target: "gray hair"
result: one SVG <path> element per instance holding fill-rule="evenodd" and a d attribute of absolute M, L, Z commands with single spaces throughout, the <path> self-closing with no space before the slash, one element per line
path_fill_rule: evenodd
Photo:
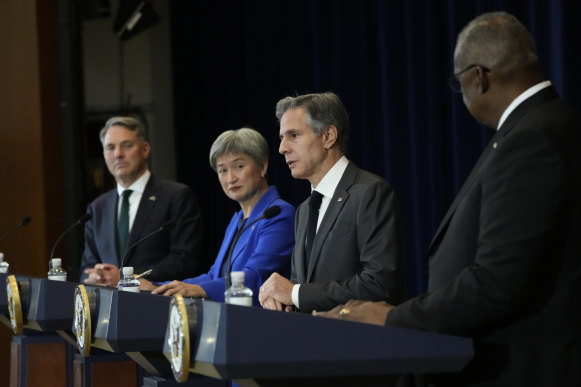
<path fill-rule="evenodd" d="M 242 153 L 251 157 L 258 166 L 263 165 L 268 159 L 268 145 L 264 137 L 257 131 L 251 128 L 245 127 L 235 130 L 228 130 L 219 135 L 212 145 L 209 154 L 209 162 L 214 171 L 217 171 L 216 162 L 219 157 L 229 153 Z"/>
<path fill-rule="evenodd" d="M 134 131 L 139 139 L 144 142 L 148 142 L 148 137 L 147 132 L 143 124 L 138 120 L 134 118 L 130 117 L 125 117 L 120 116 L 109 118 L 100 132 L 100 139 L 102 144 L 104 144 L 104 140 L 108 129 L 114 126 L 123 126 L 129 130 Z"/>
<path fill-rule="evenodd" d="M 309 94 L 293 97 L 289 96 L 278 101 L 276 108 L 276 116 L 279 121 L 285 112 L 293 108 L 301 107 L 305 109 L 305 124 L 312 128 L 315 135 L 320 136 L 329 126 L 334 125 L 337 129 L 337 142 L 339 150 L 344 154 L 347 153 L 349 133 L 349 119 L 347 111 L 339 98 L 335 93 L 329 92 L 323 93 Z"/>
<path fill-rule="evenodd" d="M 524 25 L 514 16 L 505 12 L 492 12 L 480 15 L 463 28 L 458 37 L 454 55 L 454 61 L 456 65 L 462 68 L 471 64 L 475 64 L 487 67 L 501 76 L 511 75 L 514 71 L 531 70 L 540 71 L 540 65 L 534 42 L 532 37 Z"/>

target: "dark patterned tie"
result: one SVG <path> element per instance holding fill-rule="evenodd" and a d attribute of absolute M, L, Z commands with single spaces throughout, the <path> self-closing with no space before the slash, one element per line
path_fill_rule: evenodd
<path fill-rule="evenodd" d="M 318 192 L 313 190 L 309 200 L 309 210 L 307 222 L 307 229 L 305 245 L 304 263 L 305 273 L 309 272 L 308 271 L 308 266 L 313 245 L 317 229 L 317 225 L 319 213 L 319 209 L 322 201 L 323 195 Z"/>
<path fill-rule="evenodd" d="M 120 262 L 128 247 L 129 231 L 129 197 L 133 190 L 126 190 L 122 192 L 122 201 L 119 213 L 118 220 L 117 228 L 118 238 L 118 258 Z"/>

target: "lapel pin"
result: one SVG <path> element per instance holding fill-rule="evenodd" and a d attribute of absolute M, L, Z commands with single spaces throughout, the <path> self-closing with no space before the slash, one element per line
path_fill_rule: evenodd
<path fill-rule="evenodd" d="M 496 149 L 498 144 L 496 141 L 493 145 L 493 148 Z"/>
<path fill-rule="evenodd" d="M 341 198 L 340 196 L 337 201 L 340 202 L 343 200 L 342 196 Z"/>
<path fill-rule="evenodd" d="M 149 199 L 151 201 L 156 201 L 156 197 L 154 196 L 150 196 Z"/>

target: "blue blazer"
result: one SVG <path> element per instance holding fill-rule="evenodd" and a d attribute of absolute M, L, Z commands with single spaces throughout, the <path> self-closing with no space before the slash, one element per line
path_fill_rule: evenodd
<path fill-rule="evenodd" d="M 245 271 L 245 285 L 253 291 L 254 305 L 259 305 L 258 300 L 259 288 L 274 271 L 288 278 L 290 274 L 290 259 L 294 244 L 294 207 L 281 199 L 276 188 L 272 185 L 267 192 L 260 198 L 247 221 L 247 225 L 261 216 L 265 209 L 275 205 L 281 206 L 281 213 L 272 219 L 264 219 L 257 222 L 242 233 L 234 249 L 232 256 L 232 271 Z M 214 264 L 207 273 L 194 278 L 190 278 L 182 281 L 189 284 L 196 284 L 202 287 L 211 299 L 217 301 L 224 301 L 225 279 L 221 272 L 222 265 L 227 256 L 230 245 L 236 233 L 239 221 L 243 216 L 243 211 L 238 211 L 232 218 L 227 230 L 217 257 Z"/>

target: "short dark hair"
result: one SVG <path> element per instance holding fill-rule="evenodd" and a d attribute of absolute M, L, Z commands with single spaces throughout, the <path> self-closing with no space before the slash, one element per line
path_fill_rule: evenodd
<path fill-rule="evenodd" d="M 514 16 L 505 12 L 490 12 L 478 16 L 463 28 L 458 37 L 454 55 L 455 64 L 464 67 L 472 64 L 476 64 L 488 67 L 494 72 L 502 76 L 511 75 L 514 71 L 531 70 L 540 71 L 540 65 L 533 38 L 524 25 Z"/>
<path fill-rule="evenodd" d="M 104 143 L 104 139 L 106 135 L 108 129 L 114 126 L 123 126 L 129 130 L 134 131 L 139 139 L 144 142 L 148 142 L 148 135 L 146 130 L 143 124 L 138 120 L 132 117 L 115 116 L 117 117 L 109 118 L 100 132 L 100 139 L 102 144 Z"/>
<path fill-rule="evenodd" d="M 329 126 L 334 125 L 337 129 L 337 142 L 339 150 L 344 154 L 347 154 L 349 134 L 349 119 L 348 114 L 343 104 L 338 96 L 332 92 L 324 92 L 326 93 L 309 94 L 293 97 L 289 96 L 278 101 L 276 108 L 276 116 L 279 121 L 285 112 L 291 109 L 301 107 L 305 109 L 305 123 L 312 128 L 314 133 L 319 137 Z"/>

